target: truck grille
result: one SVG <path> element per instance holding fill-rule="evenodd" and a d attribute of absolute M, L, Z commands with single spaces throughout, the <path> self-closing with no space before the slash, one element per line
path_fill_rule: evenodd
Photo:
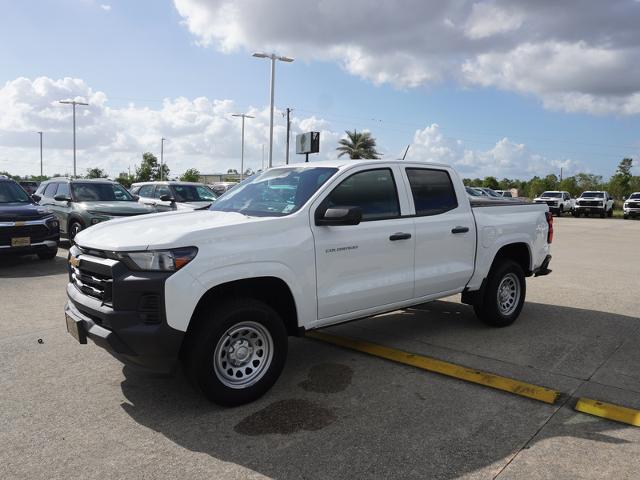
<path fill-rule="evenodd" d="M 50 235 L 49 229 L 44 225 L 26 225 L 20 226 L 4 227 L 0 228 L 0 245 L 11 245 L 11 239 L 17 237 L 31 237 L 31 243 L 37 243 L 42 241 Z"/>
<path fill-rule="evenodd" d="M 631 208 L 640 208 L 640 202 L 634 202 L 636 203 L 631 202 L 629 204 L 628 202 L 628 207 Z"/>
<path fill-rule="evenodd" d="M 602 206 L 602 202 L 600 201 L 580 201 L 577 203 L 581 206 L 597 207 L 601 207 Z"/>
<path fill-rule="evenodd" d="M 93 272 L 89 272 L 78 267 L 72 266 L 71 269 L 71 281 L 78 290 L 87 295 L 99 300 L 104 304 L 110 305 L 112 300 L 112 284 L 113 280 L 110 276 Z"/>

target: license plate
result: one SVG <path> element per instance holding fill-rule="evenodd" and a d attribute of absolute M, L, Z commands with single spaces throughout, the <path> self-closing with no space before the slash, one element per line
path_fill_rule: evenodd
<path fill-rule="evenodd" d="M 66 324 L 67 330 L 69 334 L 76 339 L 79 343 L 83 344 L 87 343 L 86 335 L 81 325 L 68 315 L 65 314 Z"/>
<path fill-rule="evenodd" d="M 11 238 L 11 246 L 14 247 L 21 247 L 30 246 L 31 242 L 29 237 L 13 237 L 15 238 Z"/>

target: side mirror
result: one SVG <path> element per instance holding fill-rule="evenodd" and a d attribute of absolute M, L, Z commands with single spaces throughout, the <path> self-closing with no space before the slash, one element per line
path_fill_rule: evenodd
<path fill-rule="evenodd" d="M 175 200 L 171 195 L 165 194 L 163 195 L 161 195 L 159 199 L 162 201 L 174 203 L 175 201 Z"/>
<path fill-rule="evenodd" d="M 362 219 L 362 211 L 360 207 L 331 207 L 323 211 L 322 208 L 317 211 L 315 223 L 320 226 L 331 226 L 356 225 L 360 223 Z"/>
<path fill-rule="evenodd" d="M 53 197 L 55 201 L 64 202 L 71 202 L 72 200 L 71 198 L 65 195 L 57 195 Z"/>
<path fill-rule="evenodd" d="M 31 195 L 31 198 L 37 203 L 41 200 L 41 196 L 35 193 Z"/>

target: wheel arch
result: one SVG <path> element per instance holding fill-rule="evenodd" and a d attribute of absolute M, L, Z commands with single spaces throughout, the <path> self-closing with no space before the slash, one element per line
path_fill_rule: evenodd
<path fill-rule="evenodd" d="M 202 295 L 195 308 L 185 334 L 185 338 L 189 338 L 190 334 L 198 329 L 199 324 L 208 320 L 204 313 L 214 308 L 215 304 L 233 298 L 252 298 L 263 302 L 275 310 L 283 319 L 288 335 L 297 337 L 300 333 L 298 318 L 298 312 L 293 294 L 288 284 L 279 277 L 271 276 L 261 276 L 230 281 L 213 286 Z"/>
<path fill-rule="evenodd" d="M 515 242 L 502 246 L 496 253 L 491 266 L 490 271 L 497 265 L 500 260 L 509 259 L 520 265 L 526 276 L 532 276 L 532 257 L 529 245 L 524 242 Z"/>

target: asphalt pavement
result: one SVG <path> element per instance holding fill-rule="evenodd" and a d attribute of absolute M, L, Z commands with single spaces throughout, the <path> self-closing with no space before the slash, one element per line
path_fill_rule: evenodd
<path fill-rule="evenodd" d="M 640 221 L 591 218 L 556 218 L 551 276 L 528 279 L 527 302 L 519 320 L 509 328 L 491 329 L 477 322 L 470 307 L 460 304 L 456 297 L 327 329 L 331 333 L 365 340 L 559 390 L 563 395 L 554 406 L 304 338 L 291 340 L 287 365 L 275 387 L 259 401 L 230 410 L 211 404 L 193 390 L 182 374 L 166 377 L 138 373 L 122 365 L 94 344 L 80 345 L 66 332 L 63 312 L 66 278 L 66 250 L 51 262 L 32 257 L 0 258 L 0 479 L 146 478 L 219 479 L 271 478 L 290 479 L 416 478 L 425 479 L 511 479 L 640 478 L 640 429 L 574 411 L 575 399 L 584 396 L 640 410 Z"/>

